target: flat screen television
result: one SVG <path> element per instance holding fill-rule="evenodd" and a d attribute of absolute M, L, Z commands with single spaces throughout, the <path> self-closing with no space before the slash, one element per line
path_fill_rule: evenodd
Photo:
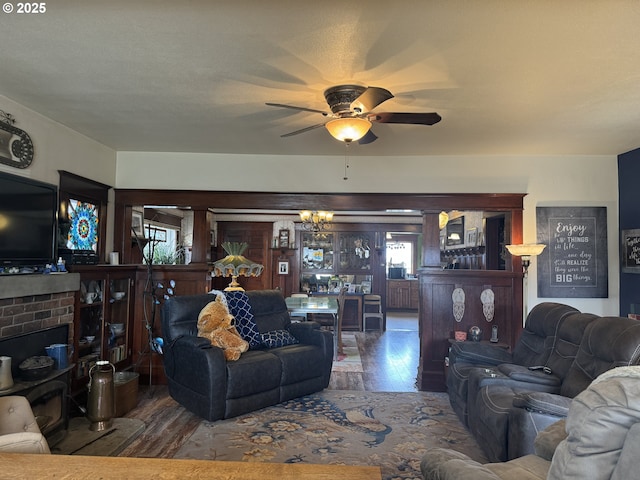
<path fill-rule="evenodd" d="M 0 266 L 42 265 L 53 262 L 56 256 L 56 227 L 58 204 L 58 191 L 57 186 L 6 173 L 0 171 Z"/>

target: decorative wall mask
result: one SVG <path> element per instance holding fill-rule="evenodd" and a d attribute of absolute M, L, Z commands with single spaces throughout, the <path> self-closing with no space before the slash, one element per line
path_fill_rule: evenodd
<path fill-rule="evenodd" d="M 480 298 L 483 306 L 483 313 L 485 317 L 487 322 L 492 322 L 494 315 L 495 310 L 494 301 L 494 293 L 489 287 L 481 292 Z"/>
<path fill-rule="evenodd" d="M 15 119 L 12 115 L 0 110 L 0 163 L 14 167 L 23 169 L 28 167 L 32 162 L 34 154 L 33 144 L 28 134 L 22 130 L 14 126 Z"/>
<path fill-rule="evenodd" d="M 463 289 L 458 287 L 454 289 L 452 294 L 453 306 L 453 312 L 454 318 L 457 322 L 461 322 L 464 315 L 465 309 L 465 294 Z"/>

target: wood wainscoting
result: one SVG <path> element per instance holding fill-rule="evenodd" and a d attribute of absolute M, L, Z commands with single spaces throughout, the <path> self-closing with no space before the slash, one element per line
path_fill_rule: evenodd
<path fill-rule="evenodd" d="M 140 383 L 167 384 L 161 355 L 149 352 L 149 331 L 146 324 L 151 322 L 152 300 L 150 293 L 150 284 L 155 285 L 155 295 L 159 303 L 156 307 L 152 330 L 152 337 L 161 337 L 161 309 L 164 302 L 165 295 L 189 295 L 207 293 L 211 287 L 210 267 L 206 264 L 192 264 L 188 265 L 154 265 L 151 279 L 145 265 L 138 266 L 136 273 L 135 292 L 135 307 L 133 331 L 133 344 L 132 361 L 136 371 L 140 373 Z"/>
<path fill-rule="evenodd" d="M 418 371 L 418 386 L 421 391 L 446 391 L 444 360 L 448 353 L 449 339 L 453 339 L 455 330 L 467 332 L 474 324 L 482 329 L 482 340 L 490 340 L 492 326 L 498 326 L 499 341 L 513 348 L 523 328 L 522 282 L 522 274 L 504 271 L 468 270 L 444 270 L 423 269 L 419 270 L 420 289 L 420 304 L 419 319 L 420 341 L 420 359 Z M 483 306 L 480 296 L 484 289 L 491 289 L 494 293 L 494 315 L 492 321 L 488 322 L 483 312 Z M 465 293 L 464 312 L 460 323 L 454 318 L 452 293 L 457 288 L 461 288 Z"/>

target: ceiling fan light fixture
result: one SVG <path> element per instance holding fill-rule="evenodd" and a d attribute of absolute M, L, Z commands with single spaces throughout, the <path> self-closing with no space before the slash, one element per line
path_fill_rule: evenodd
<path fill-rule="evenodd" d="M 326 123 L 325 127 L 334 138 L 347 143 L 359 140 L 366 135 L 371 127 L 371 122 L 365 119 L 356 117 L 345 117 L 332 120 Z"/>

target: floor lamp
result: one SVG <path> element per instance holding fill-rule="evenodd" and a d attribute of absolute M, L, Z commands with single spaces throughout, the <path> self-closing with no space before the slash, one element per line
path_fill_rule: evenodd
<path fill-rule="evenodd" d="M 520 244 L 516 245 L 505 245 L 511 255 L 521 257 L 523 272 L 523 327 L 528 313 L 528 269 L 530 265 L 531 257 L 540 255 L 546 246 L 543 244 Z"/>

